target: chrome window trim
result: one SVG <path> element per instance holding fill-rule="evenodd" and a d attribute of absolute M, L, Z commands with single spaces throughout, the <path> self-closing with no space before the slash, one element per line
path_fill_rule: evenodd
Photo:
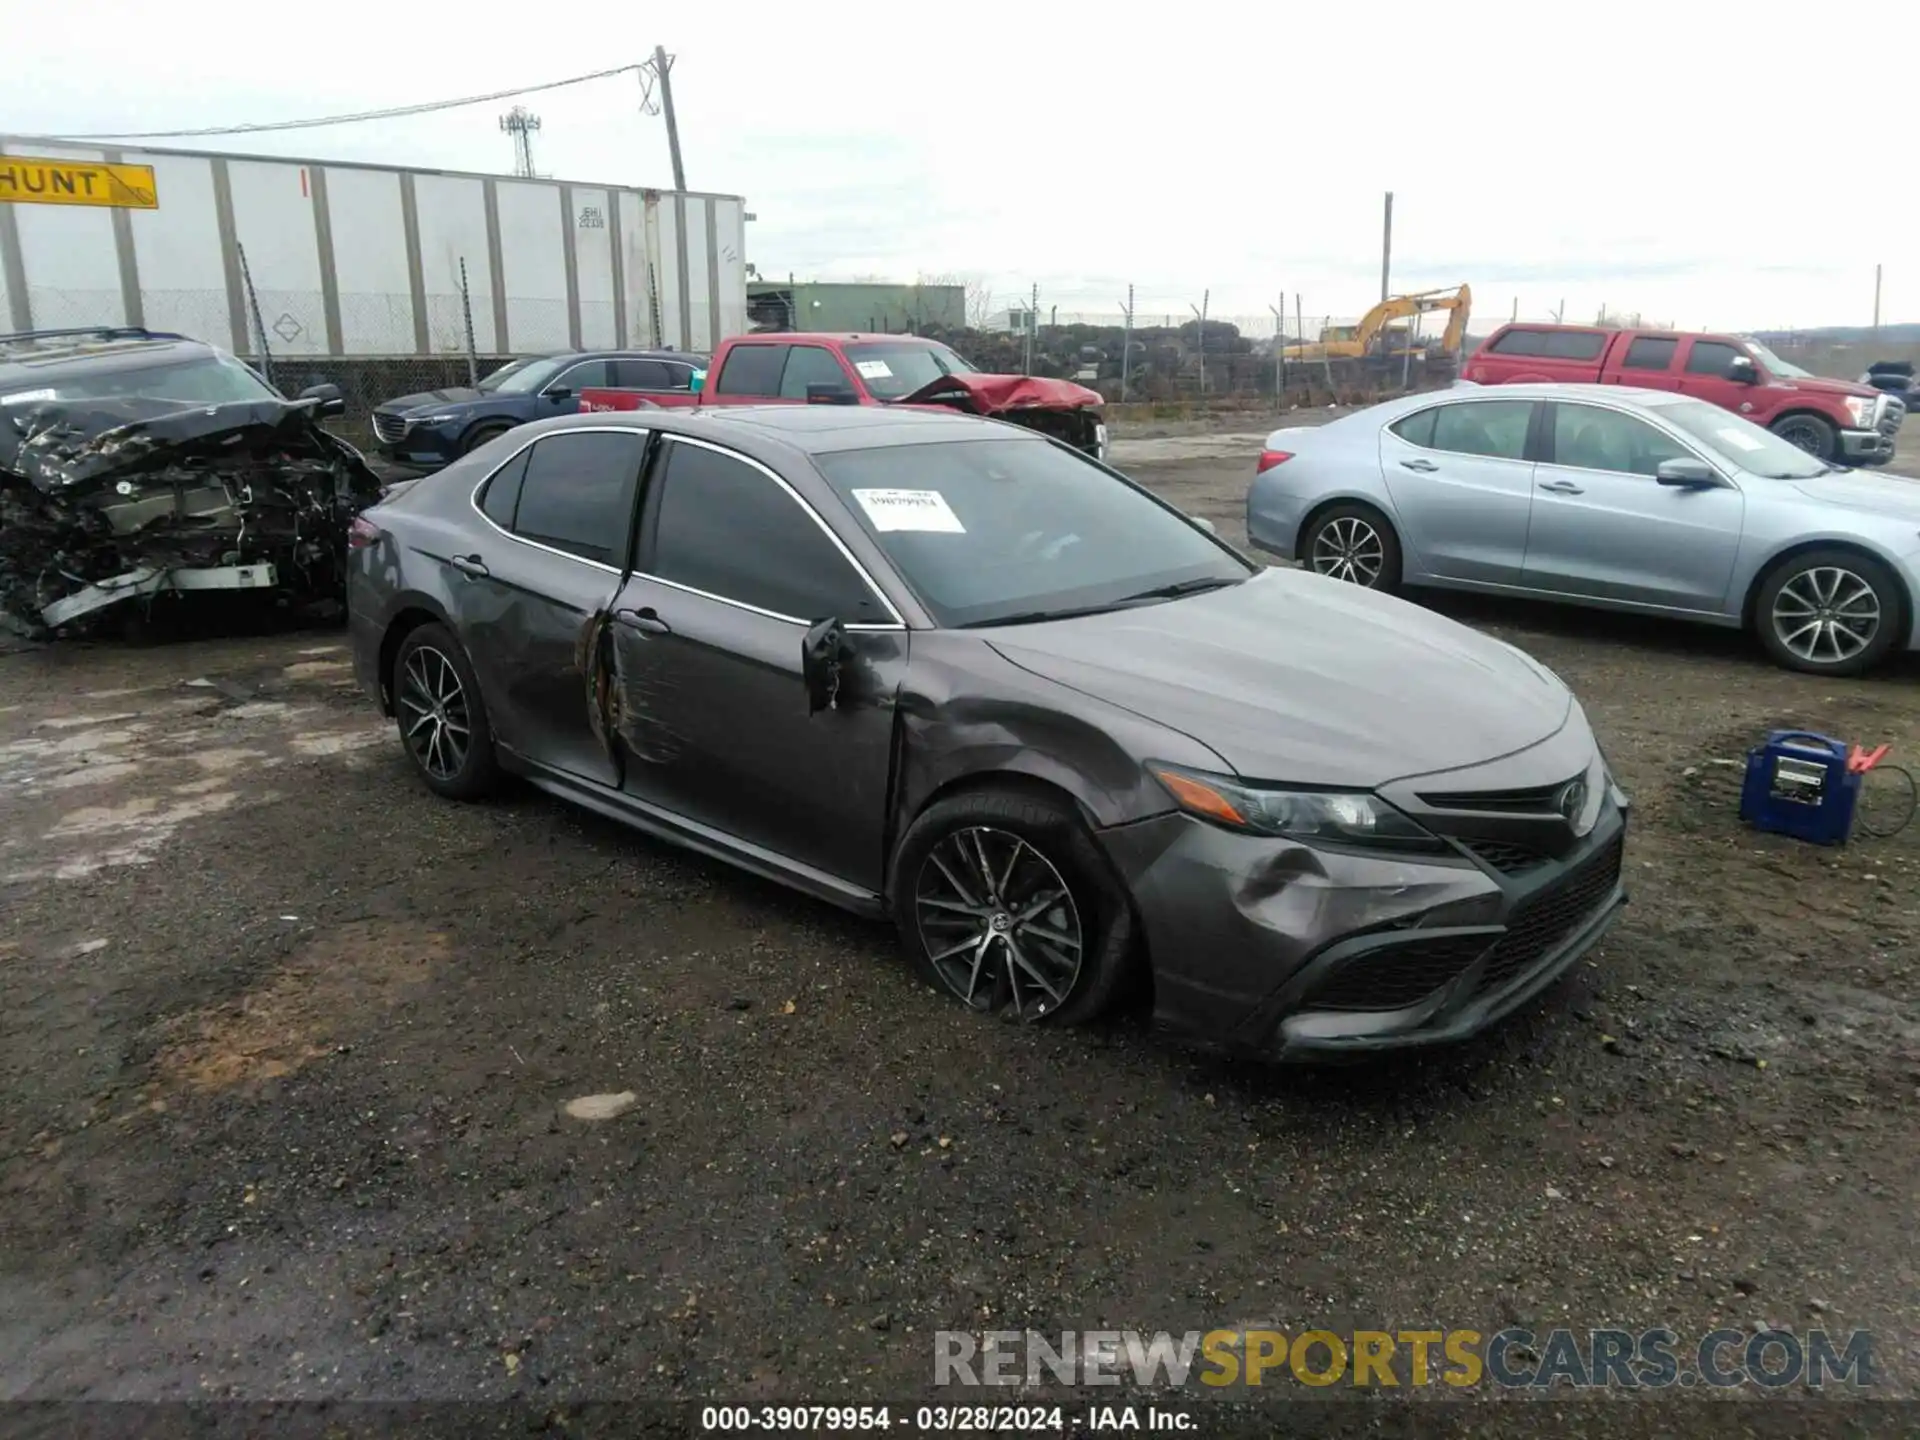
<path fill-rule="evenodd" d="M 1725 487 L 1739 492 L 1740 486 L 1728 472 L 1726 461 L 1704 451 L 1692 437 L 1661 421 L 1653 414 L 1598 398 L 1557 396 L 1546 402 L 1559 406 L 1582 406 L 1606 411 L 1640 421 L 1679 446 L 1694 458 L 1707 465 L 1724 483 Z M 1623 478 L 1658 483 L 1656 477 L 1629 471 L 1618 471 L 1593 467 L 1567 465 L 1557 461 L 1551 462 L 1534 462 L 1537 469 L 1566 470 L 1589 474 L 1617 475 Z"/>
<path fill-rule="evenodd" d="M 510 452 L 499 464 L 476 483 L 469 494 L 469 506 L 489 528 L 509 541 L 618 576 L 628 573 L 624 568 L 612 566 L 524 537 L 501 527 L 482 509 L 479 497 L 492 480 L 522 454 L 544 439 L 554 435 L 601 433 L 637 436 L 642 445 L 642 460 L 646 441 L 654 432 L 644 427 L 603 425 L 574 427 L 548 432 L 532 437 Z"/>
<path fill-rule="evenodd" d="M 706 439 L 669 432 L 661 432 L 668 443 L 693 445 L 740 462 L 766 476 L 817 526 L 862 582 L 893 618 L 891 622 L 866 622 L 846 625 L 848 631 L 903 631 L 908 628 L 901 614 L 867 569 L 814 507 L 774 470 L 756 459 Z M 804 628 L 814 622 L 772 611 L 729 597 L 715 594 L 636 568 L 633 573 L 650 581 L 750 612 Z"/>
<path fill-rule="evenodd" d="M 1532 407 L 1545 403 L 1541 397 L 1489 394 L 1452 396 L 1439 399 L 1430 404 L 1418 405 L 1382 425 L 1380 433 L 1393 433 L 1396 442 L 1418 451 L 1434 454 L 1458 456 L 1462 458 L 1520 464 L 1534 464 L 1523 456 L 1512 457 L 1446 449 L 1413 441 L 1392 428 L 1429 411 L 1437 413 L 1455 406 L 1503 403 L 1522 404 Z M 1532 429 L 1533 417 L 1530 413 L 1528 429 Z"/>

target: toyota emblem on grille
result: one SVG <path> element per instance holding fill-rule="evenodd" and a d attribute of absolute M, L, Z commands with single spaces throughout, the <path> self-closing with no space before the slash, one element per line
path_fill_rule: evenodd
<path fill-rule="evenodd" d="M 1582 819 L 1588 794 L 1587 784 L 1583 778 L 1576 778 L 1561 789 L 1556 801 L 1557 809 L 1577 834 L 1583 834 Z"/>

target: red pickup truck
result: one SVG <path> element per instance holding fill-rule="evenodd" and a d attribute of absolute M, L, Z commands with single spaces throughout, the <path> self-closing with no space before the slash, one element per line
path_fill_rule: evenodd
<path fill-rule="evenodd" d="M 897 404 L 945 408 L 1002 419 L 1046 433 L 1104 461 L 1109 447 L 1101 394 L 1063 379 L 982 373 L 943 343 L 910 335 L 781 333 L 748 334 L 723 341 L 713 355 L 704 381 L 699 381 L 698 407 L 792 403 L 876 405 Z M 586 389 L 581 392 L 582 411 L 641 409 L 660 397 L 613 389 Z"/>
<path fill-rule="evenodd" d="M 1471 355 L 1461 378 L 1479 384 L 1546 382 L 1615 384 L 1689 394 L 1733 411 L 1829 462 L 1860 466 L 1882 465 L 1892 458 L 1906 407 L 1898 399 L 1868 386 L 1815 376 L 1782 360 L 1756 341 L 1736 336 L 1535 324 L 1507 324 L 1496 331 Z"/>

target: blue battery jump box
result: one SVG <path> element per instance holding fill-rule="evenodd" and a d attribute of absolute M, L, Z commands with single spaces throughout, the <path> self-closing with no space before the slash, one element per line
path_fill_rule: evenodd
<path fill-rule="evenodd" d="M 1739 818 L 1755 828 L 1825 845 L 1845 845 L 1851 835 L 1862 776 L 1848 768 L 1849 746 L 1820 734 L 1782 730 L 1771 732 L 1764 743 L 1748 751 Z"/>

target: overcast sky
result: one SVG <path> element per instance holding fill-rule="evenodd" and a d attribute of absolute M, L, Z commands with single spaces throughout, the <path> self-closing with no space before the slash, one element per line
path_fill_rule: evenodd
<path fill-rule="evenodd" d="M 1875 263 L 1886 264 L 1882 319 L 1920 321 L 1920 263 L 1898 249 L 1917 217 L 1897 143 L 1875 159 L 1874 105 L 1847 64 L 1795 64 L 1774 25 L 1737 21 L 1723 5 L 1621 0 L 1600 9 L 1495 3 L 1020 7 L 979 18 L 951 7 L 825 8 L 788 4 L 467 6 L 430 21 L 425 6 L 348 0 L 273 10 L 227 0 L 179 0 L 164 7 L 67 0 L 54 23 L 33 26 L 32 63 L 9 65 L 0 130 L 29 134 L 159 130 L 337 114 L 536 84 L 670 50 L 688 187 L 747 197 L 749 259 L 767 277 L 967 275 L 985 281 L 1002 305 L 1038 284 L 1043 308 L 1114 313 L 1132 283 L 1141 313 L 1186 313 L 1210 289 L 1212 315 L 1254 315 L 1298 292 L 1307 316 L 1357 314 L 1378 298 L 1382 191 L 1395 191 L 1394 290 L 1472 284 L 1477 316 L 1592 319 L 1601 305 L 1688 327 L 1767 328 L 1871 321 Z M 639 82 L 623 77 L 525 98 L 542 119 L 535 165 L 560 179 L 671 186 L 663 120 L 638 113 Z M 416 119 L 156 144 L 507 173 L 512 165 L 499 102 Z"/>

